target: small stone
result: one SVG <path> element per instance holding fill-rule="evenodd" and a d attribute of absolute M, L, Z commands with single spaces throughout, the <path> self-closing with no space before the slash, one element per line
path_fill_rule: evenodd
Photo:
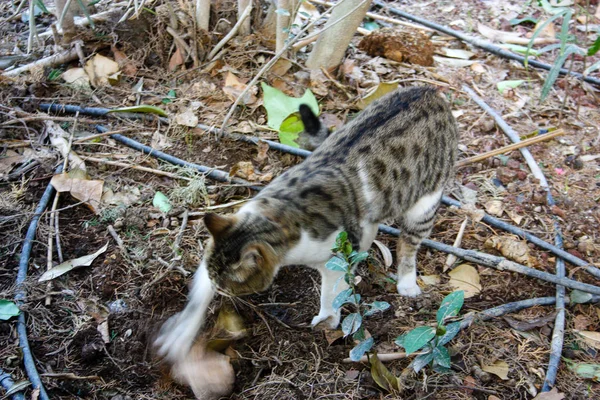
<path fill-rule="evenodd" d="M 542 211 L 542 207 L 541 206 L 537 206 L 534 208 L 534 212 L 539 213 Z"/>
<path fill-rule="evenodd" d="M 526 180 L 528 175 L 526 171 L 520 170 L 518 171 L 517 172 L 517 178 L 522 181 Z"/>
<path fill-rule="evenodd" d="M 486 119 L 483 119 L 480 125 L 482 129 L 484 132 L 488 132 L 495 128 L 495 123 L 493 119 L 489 118 L 484 118 Z"/>
<path fill-rule="evenodd" d="M 507 167 L 513 169 L 519 169 L 520 167 L 520 162 L 516 160 L 512 159 L 509 159 L 507 162 Z"/>
<path fill-rule="evenodd" d="M 582 160 L 578 157 L 573 161 L 573 163 L 572 165 L 575 170 L 581 170 L 584 166 L 584 164 Z"/>
<path fill-rule="evenodd" d="M 171 218 L 170 223 L 170 225 L 174 227 L 178 227 L 180 224 L 178 219 L 176 218 Z"/>
<path fill-rule="evenodd" d="M 517 178 L 517 172 L 509 168 L 503 167 L 499 167 L 496 171 L 496 178 L 502 182 L 502 184 L 506 185 L 511 182 L 514 182 Z"/>
<path fill-rule="evenodd" d="M 566 215 L 564 211 L 557 206 L 555 205 L 554 204 L 551 208 L 551 210 L 553 214 L 558 216 L 563 219 L 566 219 Z"/>

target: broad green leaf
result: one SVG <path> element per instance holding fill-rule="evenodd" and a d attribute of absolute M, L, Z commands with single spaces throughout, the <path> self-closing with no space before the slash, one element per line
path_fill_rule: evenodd
<path fill-rule="evenodd" d="M 108 247 L 108 241 L 104 246 L 94 253 L 90 254 L 74 259 L 66 261 L 56 266 L 42 274 L 38 280 L 38 282 L 48 281 L 64 274 L 78 267 L 83 266 L 89 266 L 98 256 L 106 251 Z"/>
<path fill-rule="evenodd" d="M 369 359 L 371 366 L 371 374 L 374 380 L 380 387 L 389 392 L 391 392 L 399 390 L 399 382 L 397 377 L 389 371 L 385 365 L 378 358 L 375 352 Z"/>
<path fill-rule="evenodd" d="M 461 322 L 457 321 L 449 324 L 445 327 L 447 329 L 446 330 L 445 334 L 438 339 L 438 346 L 442 346 L 450 342 L 460 331 Z"/>
<path fill-rule="evenodd" d="M 153 201 L 153 206 L 159 209 L 160 211 L 164 213 L 168 213 L 172 208 L 172 206 L 169 199 L 166 195 L 159 191 L 158 190 L 155 194 Z"/>
<path fill-rule="evenodd" d="M 354 304 L 359 304 L 361 299 L 361 295 L 359 294 L 353 294 L 355 295 L 350 295 L 346 301 L 347 303 Z"/>
<path fill-rule="evenodd" d="M 365 316 L 369 316 L 382 311 L 387 310 L 390 306 L 390 304 L 384 301 L 376 301 L 370 304 L 371 309 L 364 313 Z"/>
<path fill-rule="evenodd" d="M 438 324 L 443 324 L 445 319 L 449 317 L 457 316 L 464 303 L 464 291 L 460 290 L 451 293 L 444 298 L 437 312 L 436 317 Z"/>
<path fill-rule="evenodd" d="M 341 292 L 337 295 L 333 301 L 332 305 L 334 309 L 338 309 L 344 304 L 345 304 L 348 299 L 351 295 L 352 293 L 352 289 L 350 288 Z"/>
<path fill-rule="evenodd" d="M 406 335 L 407 334 L 403 334 L 399 336 L 395 339 L 395 344 L 403 348 L 405 347 L 404 343 Z"/>
<path fill-rule="evenodd" d="M 168 117 L 168 115 L 165 111 L 158 107 L 149 105 L 138 105 L 140 106 L 123 107 L 115 109 L 108 111 L 110 113 L 128 112 L 141 113 L 147 113 L 154 114 L 165 117 Z"/>
<path fill-rule="evenodd" d="M 352 264 L 357 264 L 367 259 L 369 255 L 369 253 L 367 252 L 359 252 L 352 255 L 349 257 Z"/>
<path fill-rule="evenodd" d="M 419 350 L 429 343 L 435 336 L 436 331 L 434 327 L 421 326 L 423 327 L 418 327 L 405 334 L 403 341 L 403 346 L 407 354 L 415 352 Z"/>
<path fill-rule="evenodd" d="M 319 107 L 317 101 L 312 92 L 308 88 L 301 98 L 297 98 L 289 97 L 279 90 L 269 86 L 265 83 L 261 83 L 263 91 L 263 104 L 267 112 L 268 119 L 267 124 L 270 128 L 279 131 L 283 121 L 291 115 L 297 113 L 301 104 L 305 104 L 309 106 L 315 115 L 319 115 Z"/>
<path fill-rule="evenodd" d="M 502 44 L 498 46 L 504 48 L 505 48 L 519 54 L 526 54 L 527 52 L 527 47 L 519 45 L 513 44 Z M 538 50 L 532 49 L 529 52 L 529 54 L 534 56 L 538 56 L 540 53 Z"/>
<path fill-rule="evenodd" d="M 600 34 L 599 34 L 595 41 L 589 49 L 588 48 L 587 55 L 590 56 L 594 56 L 600 49 Z"/>
<path fill-rule="evenodd" d="M 304 127 L 299 115 L 293 114 L 287 118 L 283 121 L 279 130 L 279 135 L 280 143 L 294 147 L 298 148 L 299 146 L 296 142 L 297 137 L 298 139 L 300 133 L 304 131 Z"/>
<path fill-rule="evenodd" d="M 497 83 L 497 87 L 499 92 L 502 94 L 506 89 L 511 88 L 515 88 L 525 82 L 524 80 L 508 80 L 506 81 L 502 81 Z"/>
<path fill-rule="evenodd" d="M 434 358 L 432 352 L 428 352 L 430 353 L 422 354 L 420 355 L 415 358 L 410 365 L 413 369 L 417 373 L 431 362 Z"/>
<path fill-rule="evenodd" d="M 358 362 L 363 355 L 372 348 L 372 347 L 374 343 L 374 339 L 371 337 L 368 338 L 362 341 L 351 350 L 349 356 L 350 354 L 350 359 L 353 361 Z"/>
<path fill-rule="evenodd" d="M 20 312 L 19 308 L 18 307 L 14 302 L 7 300 L 2 299 L 1 301 L 0 299 L 0 320 L 7 320 L 11 318 L 11 317 L 18 316 Z"/>
<path fill-rule="evenodd" d="M 347 261 L 337 256 L 334 256 L 325 264 L 326 268 L 330 270 L 335 271 L 347 272 L 348 270 L 349 265 Z"/>
<path fill-rule="evenodd" d="M 585 303 L 592 299 L 593 295 L 589 293 L 578 290 L 573 290 L 570 294 L 569 299 L 570 297 L 570 302 L 576 304 Z"/>
<path fill-rule="evenodd" d="M 447 349 L 444 347 L 439 345 L 433 349 L 433 358 L 436 363 L 441 366 L 446 368 L 450 368 L 451 366 L 451 361 L 450 356 Z"/>
<path fill-rule="evenodd" d="M 275 13 L 282 16 L 290 16 L 290 12 L 287 9 L 279 8 L 277 9 L 276 9 Z"/>
<path fill-rule="evenodd" d="M 587 76 L 594 71 L 600 69 L 600 61 L 597 61 L 585 70 L 583 74 L 585 76 Z"/>
<path fill-rule="evenodd" d="M 345 336 L 352 334 L 357 331 L 360 327 L 362 323 L 362 318 L 360 314 L 356 313 L 352 313 L 345 317 L 345 318 L 342 322 L 342 330 Z"/>
<path fill-rule="evenodd" d="M 577 363 L 570 361 L 572 360 L 567 360 L 567 364 L 569 369 L 582 378 L 587 379 L 591 379 L 595 381 L 600 381 L 600 364 L 588 363 Z"/>

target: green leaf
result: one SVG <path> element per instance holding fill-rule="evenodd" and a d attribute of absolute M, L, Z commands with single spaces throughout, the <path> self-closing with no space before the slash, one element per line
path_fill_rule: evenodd
<path fill-rule="evenodd" d="M 407 355 L 419 350 L 429 343 L 435 336 L 436 331 L 434 327 L 421 326 L 423 327 L 418 327 L 405 334 L 403 341 L 403 346 L 407 354 Z"/>
<path fill-rule="evenodd" d="M 560 70 L 564 64 L 566 60 L 571 54 L 576 53 L 583 55 L 583 51 L 575 45 L 569 45 L 565 50 L 555 61 L 551 68 L 544 84 L 541 91 L 540 102 L 543 102 L 549 93 L 550 90 L 554 84 L 560 73 Z"/>
<path fill-rule="evenodd" d="M 349 265 L 347 261 L 337 256 L 334 256 L 325 264 L 326 268 L 330 270 L 335 271 L 348 272 L 348 269 Z"/>
<path fill-rule="evenodd" d="M 351 304 L 355 304 L 357 305 L 359 304 L 361 299 L 361 295 L 359 294 L 356 294 L 349 296 L 346 302 Z"/>
<path fill-rule="evenodd" d="M 438 339 L 438 346 L 442 346 L 446 344 L 452 340 L 460 331 L 461 322 L 457 321 L 449 324 L 446 327 L 445 326 L 446 330 L 445 334 Z"/>
<path fill-rule="evenodd" d="M 297 98 L 289 97 L 279 90 L 269 86 L 265 83 L 261 83 L 263 91 L 263 104 L 267 112 L 268 119 L 267 124 L 270 128 L 279 131 L 283 121 L 291 115 L 297 113 L 301 104 L 305 104 L 309 106 L 315 115 L 319 115 L 319 107 L 317 101 L 312 92 L 308 88 L 301 98 Z"/>
<path fill-rule="evenodd" d="M 364 23 L 363 24 L 363 28 L 367 30 L 372 32 L 373 31 L 380 29 L 380 25 L 374 21 L 369 21 Z"/>
<path fill-rule="evenodd" d="M 519 45 L 513 44 L 502 44 L 498 46 L 504 48 L 505 48 L 519 54 L 526 54 L 527 52 L 527 47 Z M 531 49 L 528 53 L 534 56 L 538 56 L 540 53 L 540 51 L 533 49 Z"/>
<path fill-rule="evenodd" d="M 345 304 L 352 293 L 352 289 L 350 288 L 341 292 L 337 295 L 333 301 L 332 305 L 334 309 L 338 309 L 344 304 Z"/>
<path fill-rule="evenodd" d="M 582 378 L 587 379 L 591 379 L 595 381 L 600 381 L 600 364 L 588 363 L 575 363 L 570 360 L 566 360 L 569 369 Z"/>
<path fill-rule="evenodd" d="M 337 236 L 335 246 L 333 250 L 336 251 L 340 251 L 343 246 L 346 243 L 348 236 L 346 231 L 341 231 Z"/>
<path fill-rule="evenodd" d="M 375 352 L 369 359 L 371 366 L 371 374 L 375 382 L 383 389 L 389 392 L 398 391 L 399 389 L 399 382 L 397 377 L 389 371 L 385 365 L 378 358 Z"/>
<path fill-rule="evenodd" d="M 360 327 L 362 323 L 362 318 L 360 314 L 356 313 L 352 313 L 345 317 L 345 318 L 342 322 L 342 330 L 345 336 L 352 334 L 357 331 Z"/>
<path fill-rule="evenodd" d="M 157 208 L 162 212 L 164 213 L 168 213 L 172 208 L 172 206 L 169 199 L 166 195 L 159 191 L 157 191 L 153 199 L 153 206 Z"/>
<path fill-rule="evenodd" d="M 364 313 L 365 316 L 369 316 L 382 311 L 387 310 L 390 306 L 390 304 L 384 301 L 376 301 L 370 304 L 371 309 Z"/>
<path fill-rule="evenodd" d="M 579 304 L 588 302 L 593 296 L 592 294 L 578 290 L 573 290 L 570 294 L 570 302 L 575 304 Z"/>
<path fill-rule="evenodd" d="M 363 355 L 372 348 L 372 347 L 374 343 L 374 339 L 371 337 L 368 338 L 362 341 L 351 350 L 349 356 L 350 354 L 350 359 L 353 361 L 358 362 Z"/>
<path fill-rule="evenodd" d="M 156 114 L 157 115 L 165 117 L 168 117 L 168 115 L 165 111 L 158 107 L 149 105 L 138 105 L 140 106 L 123 107 L 115 109 L 108 111 L 108 113 L 131 112 Z"/>
<path fill-rule="evenodd" d="M 525 82 L 525 80 L 508 80 L 506 81 L 502 81 L 497 83 L 497 87 L 499 92 L 502 94 L 506 89 L 511 88 L 515 88 Z"/>
<path fill-rule="evenodd" d="M 21 313 L 18 307 L 14 302 L 7 300 L 2 299 L 1 301 L 0 299 L 0 320 L 7 320 L 11 318 L 12 317 L 17 316 Z"/>
<path fill-rule="evenodd" d="M 405 339 L 406 335 L 407 334 L 403 334 L 399 336 L 395 339 L 395 344 L 403 348 L 405 347 L 404 344 Z"/>
<path fill-rule="evenodd" d="M 597 61 L 589 67 L 584 71 L 583 75 L 586 76 L 593 72 L 594 71 L 600 69 L 600 60 L 598 61 Z"/>
<path fill-rule="evenodd" d="M 537 25 L 538 19 L 531 17 L 533 16 L 528 16 L 520 19 L 514 18 L 509 21 L 510 24 L 514 26 L 522 23 L 529 22 Z"/>
<path fill-rule="evenodd" d="M 445 319 L 449 317 L 457 316 L 464 303 L 464 291 L 460 290 L 451 293 L 444 298 L 437 312 L 436 317 L 438 324 L 443 324 Z"/>
<path fill-rule="evenodd" d="M 594 56 L 600 49 L 600 33 L 599 35 L 595 41 L 589 49 L 588 48 L 587 55 L 590 56 Z"/>
<path fill-rule="evenodd" d="M 351 264 L 357 264 L 367 259 L 369 255 L 369 253 L 367 252 L 355 252 L 355 254 L 349 256 Z"/>
<path fill-rule="evenodd" d="M 277 9 L 276 9 L 275 13 L 282 16 L 290 16 L 290 12 L 287 9 L 279 8 Z"/>
<path fill-rule="evenodd" d="M 541 34 L 545 28 L 547 26 L 555 20 L 563 16 L 564 16 L 563 25 L 564 28 L 564 21 L 567 21 L 567 28 L 568 26 L 568 22 L 571 19 L 572 13 L 570 9 L 562 9 L 539 26 L 534 32 L 529 42 L 527 47 L 527 51 L 525 54 L 525 60 L 524 64 L 526 68 L 528 65 L 528 56 L 531 51 L 535 38 Z"/>
<path fill-rule="evenodd" d="M 433 361 L 433 355 L 430 351 L 429 353 L 423 354 L 420 355 L 415 358 L 410 365 L 413 369 L 417 373 L 426 366 L 432 361 Z"/>
<path fill-rule="evenodd" d="M 433 358 L 436 363 L 441 366 L 446 368 L 450 368 L 451 366 L 451 361 L 450 356 L 447 349 L 444 347 L 439 345 L 433 349 Z"/>
<path fill-rule="evenodd" d="M 295 141 L 298 137 L 300 133 L 304 131 L 304 126 L 300 118 L 297 114 L 293 114 L 287 118 L 283 121 L 279 130 L 279 138 L 281 143 L 294 147 L 299 148 L 299 145 Z"/>

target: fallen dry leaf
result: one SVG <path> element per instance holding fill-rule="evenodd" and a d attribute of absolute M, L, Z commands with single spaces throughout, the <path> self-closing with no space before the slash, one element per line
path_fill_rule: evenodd
<path fill-rule="evenodd" d="M 439 275 L 420 275 L 420 278 L 423 283 L 428 286 L 438 285 L 441 281 L 441 279 Z"/>
<path fill-rule="evenodd" d="M 468 264 L 461 264 L 448 273 L 451 279 L 450 278 L 449 284 L 456 290 L 464 290 L 464 297 L 467 298 L 472 297 L 480 293 L 482 288 L 479 275 L 476 269 L 472 266 Z"/>
<path fill-rule="evenodd" d="M 90 83 L 90 79 L 88 75 L 83 68 L 73 68 L 69 69 L 62 74 L 61 77 L 65 82 L 73 86 L 78 87 L 84 89 L 91 89 Z"/>
<path fill-rule="evenodd" d="M 166 149 L 171 147 L 172 145 L 171 140 L 165 135 L 160 133 L 160 132 L 157 128 L 157 130 L 153 132 L 151 142 L 151 147 L 158 150 Z"/>
<path fill-rule="evenodd" d="M 281 76 L 285 75 L 289 70 L 292 66 L 292 63 L 288 60 L 284 59 L 280 59 L 271 67 L 270 72 L 276 75 Z"/>
<path fill-rule="evenodd" d="M 190 108 L 189 108 L 184 111 L 180 113 L 178 113 L 175 117 L 175 122 L 179 125 L 190 127 L 196 127 L 198 124 L 199 120 L 194 111 Z"/>
<path fill-rule="evenodd" d="M 518 320 L 514 318 L 507 316 L 503 317 L 506 322 L 514 329 L 521 331 L 527 331 L 532 329 L 541 327 L 545 326 L 549 323 L 554 321 L 556 315 L 556 311 L 545 316 L 535 319 L 527 321 L 522 320 Z"/>
<path fill-rule="evenodd" d="M 245 161 L 240 161 L 233 166 L 230 170 L 229 175 L 231 177 L 236 176 L 250 181 L 254 181 L 258 180 L 259 176 L 255 171 L 254 167 L 251 162 Z"/>
<path fill-rule="evenodd" d="M 516 212 L 512 210 L 505 210 L 505 211 L 509 217 L 516 225 L 520 225 L 520 224 L 524 217 L 520 215 Z"/>
<path fill-rule="evenodd" d="M 486 202 L 485 206 L 484 206 L 488 214 L 499 217 L 502 216 L 503 212 L 504 212 L 504 208 L 502 200 L 495 199 L 487 202 Z"/>
<path fill-rule="evenodd" d="M 576 316 L 573 320 L 574 329 L 577 331 L 586 331 L 589 326 L 591 322 L 588 317 L 582 314 Z"/>
<path fill-rule="evenodd" d="M 565 394 L 558 392 L 558 390 L 555 386 L 553 389 L 548 392 L 541 392 L 531 400 L 561 400 L 565 398 Z"/>
<path fill-rule="evenodd" d="M 490 365 L 482 365 L 481 367 L 483 371 L 493 374 L 497 376 L 503 380 L 508 380 L 509 366 L 506 362 L 502 361 L 497 361 Z"/>
<path fill-rule="evenodd" d="M 84 69 L 89 77 L 92 86 L 99 87 L 108 85 L 110 80 L 118 79 L 119 65 L 113 59 L 97 54 L 85 63 Z"/>
<path fill-rule="evenodd" d="M 341 338 L 344 337 L 344 333 L 340 330 L 339 329 L 335 330 L 329 329 L 324 329 L 322 330 L 326 340 L 330 346 L 336 341 Z"/>
<path fill-rule="evenodd" d="M 93 212 L 98 213 L 98 209 L 101 201 L 104 181 L 100 180 L 93 180 L 77 178 L 72 178 L 71 175 L 74 175 L 72 170 L 69 174 L 61 174 L 53 176 L 50 183 L 59 192 L 69 192 L 74 198 L 87 204 Z"/>
<path fill-rule="evenodd" d="M 600 332 L 590 331 L 580 331 L 574 330 L 574 332 L 578 334 L 583 340 L 586 344 L 594 348 L 599 349 L 600 349 Z"/>
<path fill-rule="evenodd" d="M 175 71 L 178 67 L 184 63 L 184 59 L 181 51 L 180 50 L 178 46 L 177 48 L 171 57 L 169 61 L 169 71 Z"/>
<path fill-rule="evenodd" d="M 537 263 L 535 259 L 530 256 L 530 250 L 526 241 L 518 239 L 512 236 L 495 236 L 488 239 L 484 244 L 484 247 L 496 249 L 506 258 L 528 266 L 535 266 Z"/>
<path fill-rule="evenodd" d="M 97 326 L 97 331 L 100 333 L 103 340 L 105 344 L 109 344 L 111 340 L 110 339 L 110 334 L 109 330 L 108 319 L 106 319 Z"/>
<path fill-rule="evenodd" d="M 244 90 L 246 89 L 247 85 L 240 80 L 239 78 L 229 71 L 227 71 L 225 79 L 225 84 L 223 90 L 227 96 L 231 101 L 235 101 Z M 257 99 L 256 94 L 257 89 L 254 86 L 244 97 L 241 101 L 242 104 L 249 105 L 256 103 Z"/>
<path fill-rule="evenodd" d="M 98 256 L 106 251 L 108 247 L 108 241 L 104 246 L 94 253 L 90 254 L 74 259 L 66 261 L 58 265 L 47 271 L 39 277 L 38 282 L 42 282 L 50 280 L 62 275 L 78 267 L 83 266 L 89 266 Z"/>
<path fill-rule="evenodd" d="M 84 171 L 86 170 L 86 166 L 84 162 L 71 148 L 69 144 L 70 136 L 62 127 L 53 121 L 44 121 L 52 146 L 61 153 L 63 159 L 68 158 L 69 162 L 69 167 L 72 169 L 78 169 Z"/>
<path fill-rule="evenodd" d="M 131 60 L 127 56 L 124 52 L 118 49 L 114 45 L 110 47 L 113 53 L 115 60 L 124 74 L 124 75 L 132 77 L 136 75 L 137 69 Z"/>
<path fill-rule="evenodd" d="M 393 260 L 392 255 L 390 249 L 381 242 L 377 240 L 374 240 L 373 243 L 377 246 L 381 253 L 384 260 L 384 265 L 389 268 L 392 264 Z"/>

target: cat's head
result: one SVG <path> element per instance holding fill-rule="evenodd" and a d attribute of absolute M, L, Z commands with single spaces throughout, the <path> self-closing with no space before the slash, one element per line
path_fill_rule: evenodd
<path fill-rule="evenodd" d="M 210 278 L 218 288 L 235 295 L 241 295 L 259 292 L 268 288 L 273 281 L 280 259 L 270 243 L 280 243 L 279 232 L 275 224 L 263 216 L 255 214 L 239 214 L 224 216 L 213 214 L 205 214 L 204 221 L 206 226 L 211 235 L 211 239 L 206 247 L 203 261 L 206 265 Z"/>
<path fill-rule="evenodd" d="M 313 150 L 320 146 L 323 141 L 328 137 L 331 132 L 320 120 L 318 116 L 314 114 L 311 108 L 305 104 L 301 104 L 299 107 L 300 116 L 304 126 L 304 131 L 299 134 L 297 141 L 301 148 L 308 150 Z"/>

